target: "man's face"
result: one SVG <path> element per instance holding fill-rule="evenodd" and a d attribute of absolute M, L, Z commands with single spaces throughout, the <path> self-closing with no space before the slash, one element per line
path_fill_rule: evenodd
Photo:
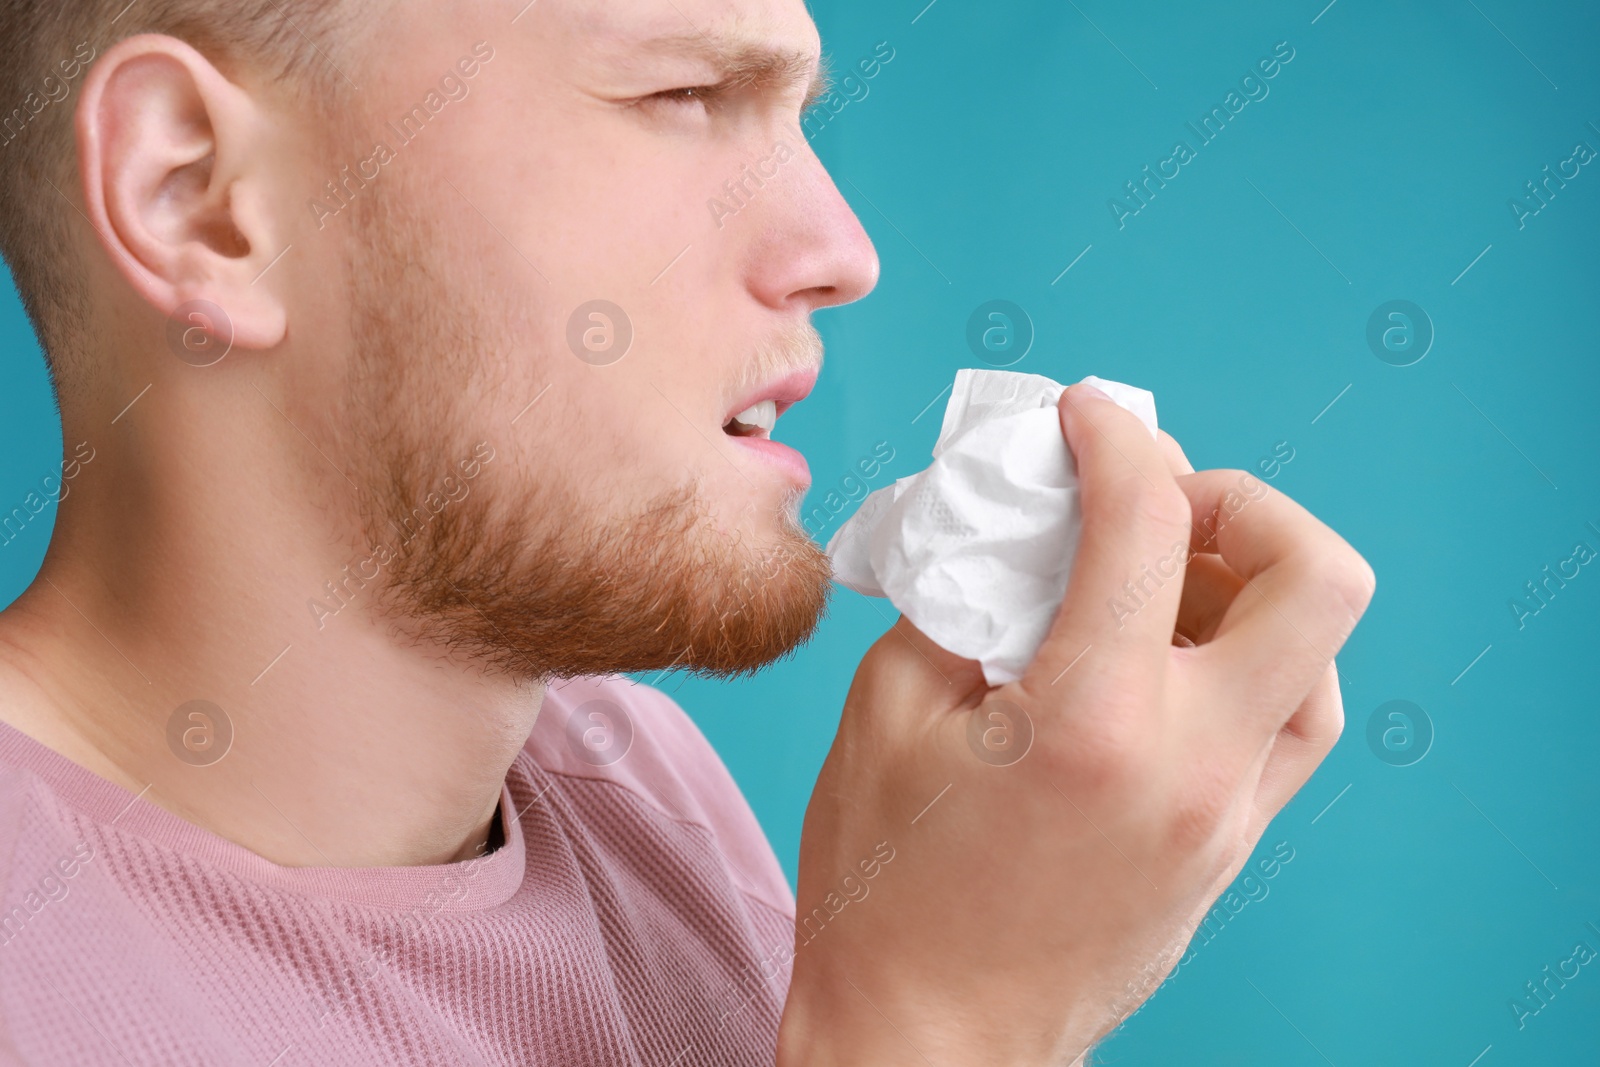
<path fill-rule="evenodd" d="M 337 159 L 327 160 L 299 239 L 349 277 L 347 292 L 303 282 L 304 323 L 350 331 L 349 360 L 305 369 L 300 388 L 330 398 L 320 421 L 356 469 L 366 547 L 384 546 L 388 609 L 420 631 L 515 673 L 579 674 L 683 665 L 724 672 L 750 669 L 787 651 L 811 632 L 827 598 L 828 564 L 795 520 L 809 476 L 798 454 L 765 438 L 772 416 L 807 393 L 822 360 L 811 312 L 862 297 L 877 281 L 874 249 L 808 145 L 798 122 L 820 46 L 800 0 L 542 0 L 517 13 L 518 4 L 404 5 L 363 44 L 361 83 Z"/>

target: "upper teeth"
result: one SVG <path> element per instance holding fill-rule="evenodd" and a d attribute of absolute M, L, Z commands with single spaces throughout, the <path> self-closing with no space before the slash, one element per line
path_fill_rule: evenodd
<path fill-rule="evenodd" d="M 770 433 L 775 426 L 777 418 L 776 400 L 768 399 L 756 403 L 733 417 L 733 421 L 747 427 L 758 428 L 764 432 Z"/>

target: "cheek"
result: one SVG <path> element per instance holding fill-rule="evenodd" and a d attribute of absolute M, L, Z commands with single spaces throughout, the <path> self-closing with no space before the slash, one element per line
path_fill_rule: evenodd
<path fill-rule="evenodd" d="M 661 286 L 674 281 L 679 270 L 706 250 L 688 247 L 714 233 L 705 204 L 723 180 L 735 178 L 740 166 L 723 167 L 704 159 L 701 136 L 664 137 L 641 122 L 599 120 L 587 113 L 568 115 L 557 109 L 542 109 L 539 115 L 519 106 L 503 117 L 508 134 L 485 140 L 500 118 L 462 134 L 475 138 L 458 157 L 442 154 L 435 165 L 506 235 L 501 253 L 520 263 L 524 256 L 544 277 L 523 266 L 524 280 L 553 295 L 566 309 L 602 297 L 634 311 L 660 295 Z M 470 180 L 461 175 L 461 158 L 479 160 L 479 176 Z M 484 220 L 469 208 L 461 223 L 484 229 Z M 537 196 L 529 196 L 526 175 L 538 174 Z"/>
<path fill-rule="evenodd" d="M 742 223 L 718 234 L 705 216 L 705 203 L 725 179 L 737 179 L 746 156 L 731 152 L 708 162 L 704 137 L 651 135 L 642 124 L 611 124 L 547 108 L 531 129 L 489 145 L 470 144 L 440 169 L 462 193 L 446 222 L 452 294 L 469 299 L 482 328 L 469 347 L 479 361 L 484 391 L 459 412 L 457 432 L 487 437 L 503 455 L 479 479 L 498 498 L 503 478 L 513 490 L 536 494 L 543 485 L 560 486 L 576 505 L 599 515 L 635 514 L 662 494 L 695 484 L 710 518 L 725 532 L 744 531 L 770 542 L 782 496 L 773 479 L 741 474 L 722 428 L 729 383 L 751 359 L 749 295 L 741 269 L 749 261 Z M 504 105 L 484 80 L 467 106 Z M 497 121 L 459 124 L 462 137 L 487 136 Z M 526 174 L 539 174 L 539 196 L 526 196 Z"/>
<path fill-rule="evenodd" d="M 710 446 L 656 391 L 635 375 L 601 383 L 587 366 L 561 373 L 559 365 L 547 376 L 548 392 L 517 419 L 503 457 L 499 457 L 485 478 L 513 478 L 530 491 L 559 486 L 579 508 L 613 518 L 636 512 L 656 496 L 689 480 L 692 472 L 717 459 Z M 494 402 L 507 421 L 526 403 Z M 637 385 L 644 384 L 647 393 L 640 395 Z"/>

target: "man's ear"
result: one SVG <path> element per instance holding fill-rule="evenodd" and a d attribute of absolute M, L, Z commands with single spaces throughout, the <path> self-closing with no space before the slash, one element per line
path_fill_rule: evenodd
<path fill-rule="evenodd" d="M 269 208 L 271 171 L 261 147 L 265 118 L 256 100 L 224 77 L 201 53 L 175 38 L 146 33 L 123 40 L 101 56 L 86 78 L 76 115 L 81 181 L 89 219 L 116 267 L 134 290 L 166 317 L 191 300 L 205 300 L 222 308 L 230 321 L 233 347 L 268 349 L 283 340 L 288 322 L 285 304 L 263 273 L 285 249 Z"/>

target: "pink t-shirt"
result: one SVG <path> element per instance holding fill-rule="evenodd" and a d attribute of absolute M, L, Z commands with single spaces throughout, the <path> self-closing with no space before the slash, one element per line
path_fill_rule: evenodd
<path fill-rule="evenodd" d="M 100 778 L 5 725 L 0 730 L 0 1064 L 297 1067 L 347 1065 L 771 1065 L 789 972 L 794 904 L 787 882 L 749 807 L 713 749 L 670 697 L 620 678 L 572 680 L 548 691 L 536 727 L 508 774 L 502 799 L 507 841 L 487 856 L 444 866 L 357 869 L 280 867 Z"/>

